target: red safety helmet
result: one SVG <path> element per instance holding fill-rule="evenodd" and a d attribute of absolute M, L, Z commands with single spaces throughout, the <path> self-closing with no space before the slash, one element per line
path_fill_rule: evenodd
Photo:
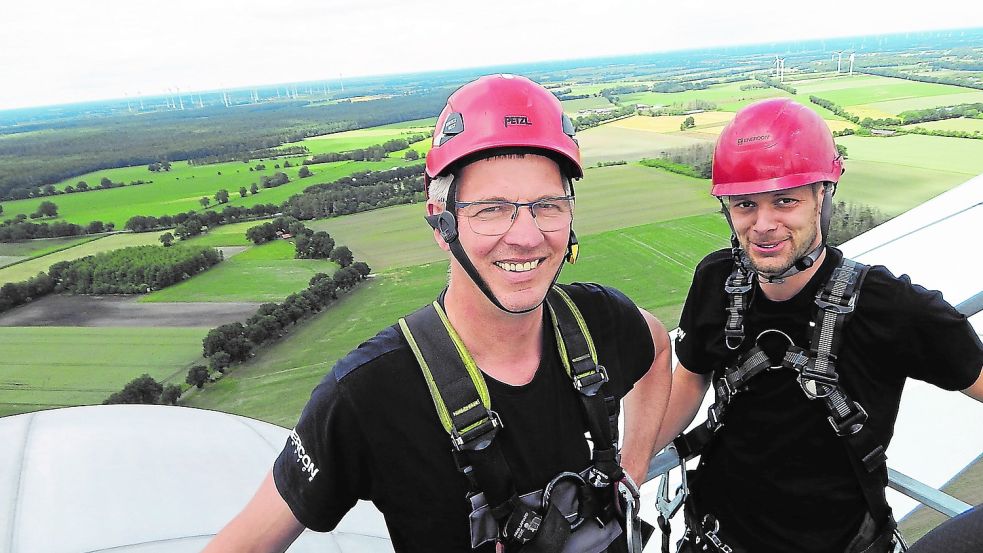
<path fill-rule="evenodd" d="M 711 193 L 715 196 L 750 194 L 788 189 L 822 181 L 837 183 L 843 171 L 842 159 L 838 152 L 827 124 L 816 112 L 790 99 L 776 98 L 754 103 L 738 111 L 735 117 L 721 132 L 713 154 Z"/>
<path fill-rule="evenodd" d="M 574 138 L 575 130 L 572 122 L 563 112 L 561 104 L 555 96 L 540 85 L 524 77 L 505 74 L 484 76 L 461 87 L 448 98 L 447 104 L 438 117 L 431 149 L 426 156 L 426 183 L 457 165 L 481 157 L 481 152 L 509 148 L 542 150 L 559 163 L 569 178 L 579 178 L 583 176 L 578 145 Z"/>

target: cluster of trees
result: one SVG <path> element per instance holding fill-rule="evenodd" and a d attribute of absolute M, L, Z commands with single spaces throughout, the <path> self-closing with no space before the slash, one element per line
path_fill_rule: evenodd
<path fill-rule="evenodd" d="M 320 272 L 310 279 L 308 288 L 301 292 L 292 294 L 279 303 L 265 303 L 244 323 L 236 322 L 223 325 L 210 330 L 203 340 L 203 357 L 208 358 L 210 369 L 224 373 L 232 363 L 240 362 L 252 356 L 254 348 L 279 339 L 287 328 L 307 316 L 319 312 L 336 299 L 338 292 L 350 290 L 369 275 L 370 267 L 363 262 L 355 262 L 340 269 L 332 276 Z M 207 369 L 199 365 L 188 371 L 187 382 L 200 388 L 208 379 Z"/>
<path fill-rule="evenodd" d="M 641 161 L 642 164 L 651 167 L 655 167 L 693 177 L 706 179 L 711 177 L 713 144 L 708 142 L 665 151 L 658 159 L 646 159 Z"/>
<path fill-rule="evenodd" d="M 26 221 L 26 216 L 19 214 L 17 218 L 5 220 L 0 226 L 0 242 L 8 242 L 39 238 L 49 238 L 75 236 L 108 232 L 114 230 L 114 224 L 100 221 L 93 221 L 84 227 L 74 223 L 69 223 L 62 221 L 57 221 L 50 223 L 34 223 Z"/>
<path fill-rule="evenodd" d="M 270 221 L 248 228 L 245 234 L 246 238 L 257 245 L 265 243 L 274 240 L 284 234 L 289 234 L 297 236 L 304 234 L 309 234 L 314 233 L 295 218 L 287 216 L 281 216 Z"/>
<path fill-rule="evenodd" d="M 757 74 L 759 75 L 755 75 L 755 79 L 771 87 L 783 90 L 793 95 L 797 94 L 796 89 L 786 84 L 762 74 Z"/>
<path fill-rule="evenodd" d="M 757 89 L 762 89 L 769 88 L 770 85 L 763 83 L 751 83 L 740 86 L 739 89 L 742 91 Z"/>
<path fill-rule="evenodd" d="M 573 119 L 574 126 L 577 131 L 580 131 L 597 126 L 607 121 L 623 118 L 632 115 L 636 112 L 635 105 L 619 107 L 608 113 L 593 113 L 580 116 Z"/>
<path fill-rule="evenodd" d="M 599 167 L 603 167 L 623 165 L 627 165 L 627 161 L 623 160 L 618 160 L 616 161 L 598 162 L 596 166 Z"/>
<path fill-rule="evenodd" d="M 963 117 L 970 118 L 979 118 L 983 110 L 983 103 L 969 103 L 951 106 L 947 106 L 918 110 L 911 110 L 902 112 L 898 116 L 902 124 L 910 124 Z"/>
<path fill-rule="evenodd" d="M 935 69 L 947 69 L 961 71 L 983 71 L 983 62 L 977 61 L 964 62 L 950 61 L 937 61 L 933 63 Z"/>
<path fill-rule="evenodd" d="M 879 210 L 863 204 L 855 204 L 838 201 L 835 202 L 830 224 L 828 240 L 830 245 L 837 246 L 868 230 L 881 224 L 889 219 Z"/>
<path fill-rule="evenodd" d="M 152 172 L 167 171 L 171 171 L 171 163 L 168 161 L 161 161 L 159 162 L 153 162 L 148 165 L 148 170 Z"/>
<path fill-rule="evenodd" d="M 210 247 L 183 247 L 163 248 L 148 245 L 120 249 L 74 260 L 55 263 L 49 268 L 48 277 L 55 282 L 55 291 L 66 291 L 78 294 L 140 294 L 160 289 L 188 278 L 222 261 L 222 252 Z"/>
<path fill-rule="evenodd" d="M 122 390 L 114 393 L 104 400 L 102 404 L 125 404 L 176 405 L 178 400 L 182 393 L 182 388 L 178 385 L 171 384 L 166 386 L 158 382 L 146 373 L 126 384 Z"/>
<path fill-rule="evenodd" d="M 272 188 L 280 186 L 289 182 L 289 178 L 284 172 L 275 172 L 272 176 L 266 175 L 262 175 L 260 179 L 260 183 L 263 188 Z"/>
<path fill-rule="evenodd" d="M 36 276 L 21 282 L 9 282 L 0 286 L 0 313 L 48 294 L 54 291 L 55 287 L 55 281 L 49 277 L 47 273 L 41 272 Z"/>
<path fill-rule="evenodd" d="M 306 188 L 303 193 L 288 198 L 282 206 L 282 213 L 300 220 L 332 217 L 422 200 L 424 187 L 421 165 L 406 167 L 399 167 L 384 171 L 362 172 L 347 176 L 330 183 L 323 183 Z"/>
<path fill-rule="evenodd" d="M 922 74 L 916 74 L 908 73 L 891 68 L 880 68 L 876 69 L 867 67 L 863 69 L 863 73 L 887 77 L 897 78 L 921 82 L 940 84 L 945 84 L 983 90 L 983 83 L 977 81 L 970 76 L 965 77 L 948 75 L 946 76 L 938 76 Z"/>
<path fill-rule="evenodd" d="M 693 167 L 691 166 L 672 162 L 667 159 L 660 158 L 656 159 L 644 159 L 639 162 L 645 166 L 657 168 L 684 175 L 696 178 L 709 178 L 709 176 L 704 176 Z"/>
<path fill-rule="evenodd" d="M 58 210 L 57 205 L 53 202 L 45 200 L 41 202 L 38 206 L 35 212 L 30 215 L 30 218 L 35 219 L 45 217 L 56 217 L 58 214 Z"/>
<path fill-rule="evenodd" d="M 681 103 L 674 103 L 665 107 L 641 113 L 650 116 L 679 115 L 683 115 L 697 111 L 712 111 L 717 109 L 717 105 L 713 102 L 705 100 L 698 99 Z"/>
<path fill-rule="evenodd" d="M 417 134 L 406 138 L 393 139 L 381 144 L 344 152 L 332 152 L 316 155 L 303 161 L 304 165 L 336 162 L 345 160 L 360 161 L 380 161 L 386 158 L 389 153 L 399 151 L 407 148 L 412 144 L 429 138 L 426 134 Z"/>
<path fill-rule="evenodd" d="M 695 126 L 695 119 L 691 116 L 687 116 L 684 120 L 680 125 L 680 130 L 685 130 L 691 128 Z"/>
<path fill-rule="evenodd" d="M 361 102 L 312 105 L 305 101 L 287 101 L 237 107 L 233 109 L 215 106 L 192 110 L 149 113 L 134 118 L 125 114 L 112 117 L 109 125 L 105 118 L 86 118 L 84 114 L 42 133 L 23 132 L 8 134 L 0 144 L 0 163 L 5 169 L 0 175 L 0 199 L 22 199 L 38 195 L 40 187 L 91 172 L 115 167 L 144 166 L 164 159 L 172 161 L 207 158 L 211 156 L 237 156 L 266 149 L 272 149 L 313 136 L 410 120 L 431 117 L 444 106 L 448 90 L 435 87 L 423 93 L 388 97 L 383 99 Z"/>
<path fill-rule="evenodd" d="M 193 158 L 188 160 L 189 165 L 204 165 L 222 163 L 234 161 L 240 161 L 247 163 L 254 159 L 274 159 L 285 156 L 297 156 L 309 154 L 309 149 L 305 146 L 296 145 L 274 148 L 264 148 L 232 154 L 206 156 L 197 158 Z"/>

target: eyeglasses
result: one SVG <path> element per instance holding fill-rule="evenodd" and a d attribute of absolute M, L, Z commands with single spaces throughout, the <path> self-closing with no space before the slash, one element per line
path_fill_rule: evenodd
<path fill-rule="evenodd" d="M 458 215 L 468 219 L 471 230 L 478 234 L 488 236 L 496 236 L 504 234 L 510 229 L 521 207 L 528 207 L 539 230 L 543 232 L 551 232 L 566 229 L 572 221 L 574 198 L 569 196 L 542 199 L 531 202 L 513 202 L 501 200 L 486 200 L 470 202 L 457 202 Z"/>

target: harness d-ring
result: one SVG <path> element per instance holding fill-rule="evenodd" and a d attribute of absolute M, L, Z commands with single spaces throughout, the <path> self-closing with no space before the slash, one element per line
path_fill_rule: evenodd
<path fill-rule="evenodd" d="M 757 344 L 761 337 L 769 333 L 775 333 L 780 335 L 784 337 L 788 342 L 789 346 L 794 346 L 795 344 L 789 335 L 782 331 L 775 329 L 766 329 L 758 334 L 758 335 L 755 339 L 755 344 Z M 770 365 L 769 369 L 773 370 L 777 370 L 785 368 L 780 364 L 778 365 Z"/>
<path fill-rule="evenodd" d="M 551 496 L 556 485 L 564 480 L 572 480 L 576 486 L 578 505 L 577 504 L 578 512 L 572 514 L 577 518 L 570 522 L 570 531 L 574 530 L 580 526 L 585 520 L 580 514 L 579 510 L 582 502 L 582 492 L 586 488 L 587 484 L 586 480 L 580 474 L 573 472 L 561 472 L 550 481 L 544 489 L 542 497 L 542 507 L 544 511 L 544 517 L 549 509 Z M 562 515 L 569 520 L 569 516 L 561 512 Z"/>

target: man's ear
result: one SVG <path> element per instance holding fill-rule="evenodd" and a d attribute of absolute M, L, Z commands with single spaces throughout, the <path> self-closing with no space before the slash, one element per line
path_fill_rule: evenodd
<path fill-rule="evenodd" d="M 449 246 L 443 237 L 438 226 L 434 226 L 430 221 L 436 221 L 436 216 L 439 216 L 440 213 L 444 212 L 444 206 L 431 200 L 427 200 L 427 218 L 428 222 L 433 228 L 434 237 L 435 241 L 440 248 L 445 251 L 449 251 Z"/>

